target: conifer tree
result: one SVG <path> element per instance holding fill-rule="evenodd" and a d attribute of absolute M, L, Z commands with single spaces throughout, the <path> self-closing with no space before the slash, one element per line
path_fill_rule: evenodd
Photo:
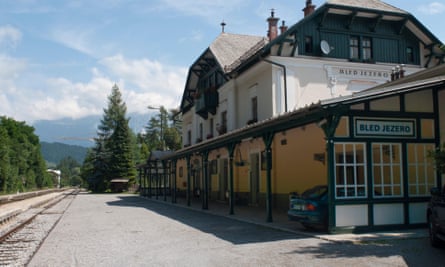
<path fill-rule="evenodd" d="M 145 142 L 150 150 L 176 150 L 181 148 L 181 121 L 174 117 L 179 113 L 175 110 L 171 110 L 168 112 L 162 105 L 159 109 L 159 115 L 151 117 L 146 127 Z"/>
<path fill-rule="evenodd" d="M 108 98 L 108 106 L 103 110 L 104 114 L 98 129 L 95 148 L 93 150 L 93 155 L 88 159 L 92 161 L 92 167 L 86 180 L 90 183 L 90 188 L 94 191 L 103 191 L 109 189 L 109 182 L 114 178 L 124 178 L 129 179 L 131 184 L 135 176 L 135 167 L 132 148 L 131 131 L 129 127 L 129 120 L 126 116 L 126 104 L 122 101 L 122 96 L 117 85 L 113 85 L 111 94 Z"/>

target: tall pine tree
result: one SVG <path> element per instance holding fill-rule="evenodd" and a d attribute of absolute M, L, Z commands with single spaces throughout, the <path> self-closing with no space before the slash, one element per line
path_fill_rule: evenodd
<path fill-rule="evenodd" d="M 108 106 L 104 109 L 104 113 L 98 129 L 95 148 L 93 150 L 94 155 L 88 158 L 92 161 L 92 169 L 87 180 L 90 182 L 90 188 L 94 191 L 101 191 L 109 189 L 109 182 L 115 178 L 124 178 L 129 179 L 131 184 L 134 180 L 135 176 L 135 167 L 132 148 L 131 131 L 129 127 L 129 120 L 126 116 L 126 104 L 122 101 L 122 96 L 117 85 L 113 85 L 111 94 L 108 98 Z"/>
<path fill-rule="evenodd" d="M 152 116 L 149 121 L 145 128 L 146 132 L 144 138 L 145 138 L 145 142 L 149 150 L 177 150 L 182 147 L 181 142 L 181 124 L 180 119 L 176 118 L 178 115 L 178 111 L 174 110 L 167 111 L 162 105 L 159 109 L 159 114 L 156 116 Z"/>

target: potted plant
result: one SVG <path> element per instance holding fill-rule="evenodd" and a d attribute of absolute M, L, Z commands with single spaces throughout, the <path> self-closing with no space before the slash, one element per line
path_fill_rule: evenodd
<path fill-rule="evenodd" d="M 428 156 L 434 160 L 436 168 L 440 173 L 445 173 L 445 142 L 442 146 L 442 148 L 438 147 L 436 150 L 430 151 L 429 150 Z"/>

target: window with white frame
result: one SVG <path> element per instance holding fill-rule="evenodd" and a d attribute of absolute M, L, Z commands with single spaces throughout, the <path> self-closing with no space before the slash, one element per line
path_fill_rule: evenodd
<path fill-rule="evenodd" d="M 372 59 L 372 43 L 371 38 L 367 37 L 363 37 L 362 40 L 362 59 L 364 60 L 368 60 Z"/>
<path fill-rule="evenodd" d="M 436 182 L 436 173 L 433 162 L 428 156 L 428 152 L 435 150 L 435 144 L 430 144 L 412 143 L 407 145 L 407 164 L 409 195 L 412 196 L 430 196 L 430 189 L 435 186 Z"/>
<path fill-rule="evenodd" d="M 357 36 L 351 36 L 350 39 L 349 48 L 350 46 L 350 59 L 359 59 L 360 55 L 359 54 L 359 37 Z"/>
<path fill-rule="evenodd" d="M 402 157 L 401 144 L 397 143 L 372 143 L 372 150 L 373 171 L 374 197 L 399 197 L 403 195 L 402 184 L 403 179 L 402 168 Z"/>
<path fill-rule="evenodd" d="M 366 153 L 366 148 L 364 143 L 336 143 L 334 148 L 335 150 L 335 191 L 335 195 L 337 199 L 348 198 L 362 198 L 367 197 Z"/>

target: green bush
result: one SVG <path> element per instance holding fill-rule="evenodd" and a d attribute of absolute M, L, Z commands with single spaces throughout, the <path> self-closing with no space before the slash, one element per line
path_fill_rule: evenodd
<path fill-rule="evenodd" d="M 436 169 L 441 173 L 445 173 L 445 142 L 442 146 L 442 148 L 438 147 L 436 150 L 432 151 L 429 152 L 429 156 L 434 160 Z"/>

